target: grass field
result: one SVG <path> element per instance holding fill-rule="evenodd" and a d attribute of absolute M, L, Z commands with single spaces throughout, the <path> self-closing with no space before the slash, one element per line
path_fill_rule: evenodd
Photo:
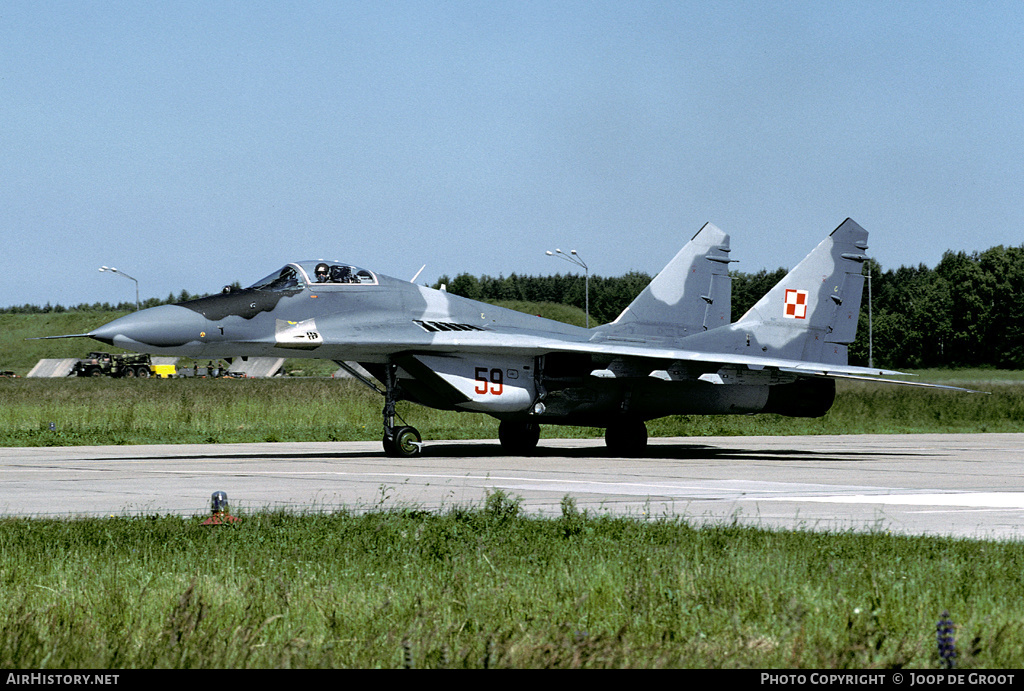
<path fill-rule="evenodd" d="M 442 515 L 405 511 L 295 515 L 273 513 L 243 516 L 240 525 L 213 529 L 174 517 L 129 517 L 75 521 L 0 519 L 0 666 L 5 668 L 440 667 L 936 668 L 940 666 L 935 624 L 946 609 L 955 623 L 957 668 L 1018 668 L 1023 665 L 1024 545 L 874 534 L 777 532 L 728 526 L 696 529 L 674 519 L 645 521 L 580 514 L 567 498 L 560 518 L 536 519 L 521 516 L 515 498 L 495 492 L 483 507 L 452 509 Z"/>
<path fill-rule="evenodd" d="M 124 380 L 74 377 L 65 379 L 0 379 L 0 446 L 37 446 L 167 443 L 220 443 L 266 441 L 327 441 L 380 440 L 382 397 L 351 380 L 295 378 L 228 380 Z M 671 416 L 648 423 L 651 436 L 683 436 L 868 433 L 1024 432 L 1024 384 L 1012 379 L 975 380 L 963 379 L 957 382 L 991 391 L 990 395 L 841 381 L 832 411 L 819 419 L 798 419 L 772 415 L 740 416 Z M 402 402 L 398 412 L 428 439 L 464 439 L 497 438 L 497 422 L 486 415 L 437 411 Z M 601 429 L 544 426 L 544 437 L 601 437 Z"/>

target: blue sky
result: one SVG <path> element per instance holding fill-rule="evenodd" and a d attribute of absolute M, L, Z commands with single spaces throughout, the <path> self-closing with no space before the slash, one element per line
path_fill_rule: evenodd
<path fill-rule="evenodd" d="M 656 273 L 707 220 L 731 234 L 735 269 L 748 272 L 792 266 L 848 216 L 870 231 L 871 255 L 885 267 L 937 263 L 944 252 L 1024 244 L 1024 2 L 611 2 L 462 0 L 427 2 L 48 2 L 7 0 L 0 9 L 0 276 L 0 306 L 133 300 L 134 286 L 97 268 L 112 265 L 138 278 L 143 299 L 181 292 L 212 292 L 233 281 L 249 284 L 290 260 L 325 257 L 409 279 L 426 263 L 420 284 L 463 272 L 492 275 L 565 273 L 573 267 L 544 255 L 546 249 L 577 249 L 595 274 Z"/>

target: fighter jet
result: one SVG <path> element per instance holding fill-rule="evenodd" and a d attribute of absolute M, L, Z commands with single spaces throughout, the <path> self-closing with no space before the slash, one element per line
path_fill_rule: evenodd
<path fill-rule="evenodd" d="M 847 365 L 847 346 L 854 340 L 861 301 L 867 232 L 848 218 L 735 323 L 731 323 L 729 236 L 711 224 L 705 225 L 614 322 L 588 330 L 487 304 L 387 276 L 340 261 L 307 260 L 290 263 L 243 289 L 226 288 L 219 294 L 132 313 L 82 335 L 132 351 L 206 359 L 258 356 L 323 358 L 334 361 L 383 395 L 383 448 L 388 456 L 415 456 L 423 451 L 421 436 L 414 427 L 396 423 L 396 402 L 406 400 L 434 408 L 485 413 L 499 419 L 499 442 L 510 454 L 530 454 L 538 443 L 541 424 L 605 427 L 607 447 L 616 455 L 637 455 L 647 444 L 646 421 L 669 415 L 773 413 L 799 417 L 822 417 L 834 402 L 836 378 L 882 378 L 901 373 Z M 350 365 L 357 361 L 372 379 Z"/>

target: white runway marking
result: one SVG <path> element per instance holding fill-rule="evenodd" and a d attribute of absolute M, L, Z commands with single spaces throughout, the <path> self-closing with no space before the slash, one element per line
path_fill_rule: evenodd
<path fill-rule="evenodd" d="M 800 501 L 824 503 L 875 504 L 925 506 L 1013 509 L 1024 509 L 1024 492 L 958 492 L 956 493 L 928 493 L 869 495 L 843 495 L 812 497 L 802 496 Z M 764 498 L 766 502 L 774 498 Z"/>

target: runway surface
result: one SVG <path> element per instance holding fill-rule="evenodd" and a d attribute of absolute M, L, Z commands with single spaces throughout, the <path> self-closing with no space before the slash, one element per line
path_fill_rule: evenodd
<path fill-rule="evenodd" d="M 521 498 L 524 512 L 558 517 L 563 496 L 572 495 L 579 510 L 642 517 L 681 516 L 696 524 L 724 522 L 767 527 L 824 530 L 872 530 L 991 539 L 1019 539 L 1024 533 L 1024 434 L 954 435 L 867 435 L 783 437 L 709 437 L 652 439 L 644 458 L 610 457 L 601 440 L 542 440 L 536 457 L 506 457 L 497 442 L 427 442 L 422 458 L 386 459 L 378 442 L 280 443 L 95 447 L 0 448 L 0 516 L 205 515 L 212 491 L 227 491 L 234 513 L 281 508 L 296 512 L 407 507 L 432 510 L 481 504 L 496 488 Z"/>

